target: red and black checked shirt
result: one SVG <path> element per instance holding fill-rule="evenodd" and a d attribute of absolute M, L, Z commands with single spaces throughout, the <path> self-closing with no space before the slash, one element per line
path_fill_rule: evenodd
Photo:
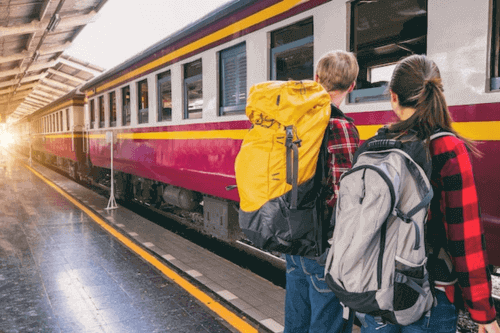
<path fill-rule="evenodd" d="M 487 258 L 484 232 L 479 213 L 479 206 L 470 158 L 466 147 L 463 141 L 453 136 L 443 136 L 432 141 L 431 150 L 433 169 L 431 180 L 433 186 L 434 194 L 428 226 L 443 223 L 447 240 L 442 238 L 443 245 L 449 251 L 462 293 L 465 305 L 474 321 L 483 324 L 489 323 L 495 320 L 496 313 L 491 295 L 492 289 L 491 278 L 487 265 Z M 454 285 L 445 287 L 449 300 L 453 303 Z"/>
<path fill-rule="evenodd" d="M 328 156 L 329 174 L 328 181 L 333 187 L 334 192 L 331 198 L 329 198 L 327 202 L 329 206 L 333 207 L 338 196 L 340 175 L 351 168 L 354 154 L 359 145 L 359 134 L 351 118 L 346 117 L 337 107 L 332 104 L 331 109 L 331 118 L 329 123 L 330 131 L 328 143 L 328 147 L 329 157 Z"/>

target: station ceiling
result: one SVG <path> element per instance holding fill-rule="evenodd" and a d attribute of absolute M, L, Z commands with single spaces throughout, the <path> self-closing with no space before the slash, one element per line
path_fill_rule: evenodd
<path fill-rule="evenodd" d="M 97 13 L 108 0 L 0 0 L 0 122 L 11 122 L 24 117 L 47 105 L 102 73 L 104 69 L 81 60 L 63 54 L 86 25 L 94 21 Z"/>

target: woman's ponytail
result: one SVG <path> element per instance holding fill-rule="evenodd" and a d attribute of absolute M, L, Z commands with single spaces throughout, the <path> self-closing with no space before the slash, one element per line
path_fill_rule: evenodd
<path fill-rule="evenodd" d="M 435 63 L 422 55 L 414 55 L 400 61 L 394 70 L 389 87 L 392 91 L 398 95 L 399 103 L 402 107 L 412 107 L 417 111 L 408 119 L 396 123 L 391 126 L 390 131 L 396 133 L 406 132 L 411 129 L 417 130 L 418 136 L 423 140 L 429 139 L 432 134 L 439 128 L 453 133 L 463 141 L 476 157 L 481 155 L 474 142 L 460 136 L 452 127 L 453 122 L 446 101 L 444 94 L 444 90 L 439 70 Z"/>

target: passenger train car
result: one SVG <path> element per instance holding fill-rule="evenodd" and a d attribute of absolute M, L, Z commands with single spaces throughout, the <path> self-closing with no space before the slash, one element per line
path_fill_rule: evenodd
<path fill-rule="evenodd" d="M 238 239 L 237 216 L 238 191 L 225 189 L 235 184 L 234 161 L 244 136 L 250 125 L 244 112 L 247 93 L 252 85 L 266 80 L 313 79 L 315 62 L 324 54 L 334 49 L 345 49 L 356 53 L 361 69 L 356 89 L 348 97 L 342 109 L 355 120 L 363 140 L 373 135 L 380 126 L 394 120 L 386 90 L 394 65 L 399 59 L 412 54 L 425 54 L 437 63 L 444 81 L 445 93 L 457 130 L 466 137 L 477 141 L 485 157 L 473 159 L 473 163 L 486 232 L 490 261 L 500 266 L 500 20 L 500 0 L 456 0 L 450 1 L 432 0 L 239 0 L 230 2 L 176 33 L 168 37 L 81 87 L 87 98 L 82 135 L 83 157 L 79 160 L 63 155 L 71 164 L 84 161 L 93 174 L 109 180 L 112 148 L 117 195 L 136 199 L 152 206 L 173 205 L 188 211 L 203 209 L 203 226 L 206 232 L 225 240 Z M 39 133 L 39 143 L 49 139 L 70 139 L 64 135 L 54 136 L 45 128 Z M 63 154 L 51 148 L 53 154 Z"/>
<path fill-rule="evenodd" d="M 83 151 L 84 106 L 85 100 L 85 95 L 74 89 L 73 91 L 17 122 L 10 131 L 16 133 L 18 150 L 22 153 L 40 161 L 54 166 L 64 171 L 74 178 L 79 179 L 78 170 L 86 170 L 86 156 Z"/>

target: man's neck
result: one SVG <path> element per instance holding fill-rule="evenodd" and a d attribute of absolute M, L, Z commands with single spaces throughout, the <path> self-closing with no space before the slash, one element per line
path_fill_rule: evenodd
<path fill-rule="evenodd" d="M 340 105 L 344 100 L 348 92 L 349 91 L 339 91 L 337 90 L 329 92 L 329 93 L 332 105 L 333 103 L 338 109 Z"/>

